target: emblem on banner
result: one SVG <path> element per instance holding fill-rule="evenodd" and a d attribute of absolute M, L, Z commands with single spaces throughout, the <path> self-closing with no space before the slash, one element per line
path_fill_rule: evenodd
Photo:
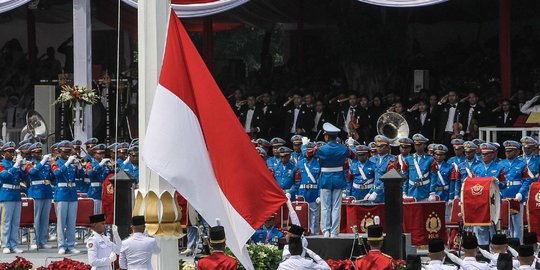
<path fill-rule="evenodd" d="M 113 194 L 114 192 L 114 188 L 113 184 L 109 184 L 106 188 L 108 194 Z"/>
<path fill-rule="evenodd" d="M 478 184 L 477 184 L 472 187 L 471 188 L 472 195 L 479 196 L 477 195 L 482 195 L 482 194 L 484 187 L 482 185 Z"/>
<path fill-rule="evenodd" d="M 540 189 L 535 196 L 535 201 L 538 203 L 540 203 Z"/>
<path fill-rule="evenodd" d="M 360 228 L 362 232 L 367 232 L 367 227 L 374 224 L 374 215 L 369 212 L 368 212 L 361 221 Z"/>
<path fill-rule="evenodd" d="M 438 215 L 434 212 L 432 212 L 429 216 L 426 221 L 426 229 L 430 234 L 434 234 L 439 232 L 442 226 L 442 224 L 441 220 Z"/>
<path fill-rule="evenodd" d="M 455 247 L 459 247 L 461 246 L 461 242 L 462 236 L 458 234 L 457 233 L 454 237 L 453 242 Z"/>

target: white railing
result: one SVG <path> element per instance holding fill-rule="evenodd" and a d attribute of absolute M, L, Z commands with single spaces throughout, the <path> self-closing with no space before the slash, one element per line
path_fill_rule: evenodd
<path fill-rule="evenodd" d="M 521 133 L 521 137 L 527 136 L 531 136 L 540 141 L 540 127 L 498 127 L 491 126 L 487 127 L 479 127 L 479 138 L 487 142 L 497 142 L 497 132 L 510 132 Z"/>

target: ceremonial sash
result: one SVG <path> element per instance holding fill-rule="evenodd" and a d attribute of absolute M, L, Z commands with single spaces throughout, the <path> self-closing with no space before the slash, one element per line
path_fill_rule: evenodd
<path fill-rule="evenodd" d="M 469 226 L 488 226 L 492 224 L 492 221 L 495 225 L 498 222 L 500 214 L 500 195 L 496 177 L 469 177 L 465 179 L 461 192 L 461 197 L 463 200 L 462 209 L 464 225 Z"/>
<path fill-rule="evenodd" d="M 400 168 L 403 172 L 403 161 L 404 163 L 403 159 L 403 155 L 402 157 L 401 153 L 398 157 L 398 161 L 400 165 Z"/>
<path fill-rule="evenodd" d="M 530 185 L 529 192 L 527 200 L 526 211 L 528 223 L 528 228 L 529 232 L 537 231 L 536 232 L 540 231 L 540 182 L 535 182 Z M 539 240 L 540 242 L 540 237 Z"/>
<path fill-rule="evenodd" d="M 311 172 L 306 163 L 304 163 L 304 167 L 308 176 L 308 177 L 311 181 L 313 184 L 317 184 L 317 182 Z"/>
<path fill-rule="evenodd" d="M 423 179 L 424 177 L 420 169 L 419 164 L 416 158 L 413 158 L 414 166 L 418 175 L 419 179 Z"/>
<path fill-rule="evenodd" d="M 440 172 L 440 170 L 437 170 L 438 177 L 440 180 L 443 186 L 447 185 L 446 184 Z"/>
<path fill-rule="evenodd" d="M 468 177 L 473 177 L 473 176 L 469 168 L 465 168 L 467 173 Z"/>
<path fill-rule="evenodd" d="M 362 167 L 361 167 L 359 163 L 358 168 L 360 173 L 364 181 L 365 180 L 367 179 L 367 178 Z"/>

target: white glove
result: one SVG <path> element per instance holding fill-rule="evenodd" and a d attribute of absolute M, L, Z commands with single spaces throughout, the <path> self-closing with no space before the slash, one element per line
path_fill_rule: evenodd
<path fill-rule="evenodd" d="M 291 194 L 289 193 L 285 193 L 285 195 L 289 201 L 291 198 Z"/>
<path fill-rule="evenodd" d="M 521 193 L 517 193 L 515 197 L 516 200 L 520 202 L 522 202 L 520 201 L 524 198 L 523 197 Z"/>
<path fill-rule="evenodd" d="M 342 197 L 344 200 L 347 196 L 345 192 L 342 193 Z"/>
<path fill-rule="evenodd" d="M 530 101 L 532 102 L 536 102 L 540 97 L 540 95 L 536 95 L 538 96 L 534 96 Z"/>
<path fill-rule="evenodd" d="M 131 160 L 129 155 L 123 163 L 123 165 L 127 165 Z"/>
<path fill-rule="evenodd" d="M 111 263 L 115 262 L 116 260 L 117 255 L 116 254 L 115 252 L 111 252 L 110 256 L 109 254 L 109 259 Z"/>
<path fill-rule="evenodd" d="M 310 141 L 311 140 L 307 137 L 302 137 L 302 145 L 307 145 Z"/>
<path fill-rule="evenodd" d="M 65 166 L 69 166 L 70 165 L 76 160 L 76 156 L 73 155 L 69 157 L 65 164 Z"/>
<path fill-rule="evenodd" d="M 369 192 L 368 195 L 367 193 L 363 199 L 364 200 L 368 200 L 371 194 Z"/>
<path fill-rule="evenodd" d="M 113 238 L 114 242 L 118 244 L 121 243 L 121 239 L 118 232 L 118 228 L 117 226 L 113 224 L 112 226 L 112 230 Z"/>
<path fill-rule="evenodd" d="M 21 155 L 17 155 L 14 166 L 12 167 L 16 168 L 19 168 L 23 159 Z"/>
<path fill-rule="evenodd" d="M 109 161 L 111 160 L 109 158 L 105 158 L 101 160 L 99 164 L 99 166 L 102 166 Z"/>
<path fill-rule="evenodd" d="M 368 199 L 370 201 L 374 201 L 377 197 L 377 193 L 373 192 L 374 193 L 371 193 Z"/>
<path fill-rule="evenodd" d="M 403 192 L 403 196 L 402 196 L 404 199 L 408 197 L 407 196 L 406 192 Z"/>
<path fill-rule="evenodd" d="M 435 195 L 434 193 L 430 193 L 429 198 L 428 196 L 428 201 L 435 201 L 436 200 Z"/>
<path fill-rule="evenodd" d="M 46 164 L 50 158 L 52 156 L 49 154 L 45 155 L 44 155 L 40 163 L 42 165 Z"/>
<path fill-rule="evenodd" d="M 354 139 L 351 137 L 350 136 L 347 140 L 347 145 L 350 147 L 354 146 L 354 142 L 353 144 Z"/>
<path fill-rule="evenodd" d="M 317 197 L 315 201 L 317 203 L 315 204 L 320 204 L 321 200 L 320 201 L 320 197 Z"/>

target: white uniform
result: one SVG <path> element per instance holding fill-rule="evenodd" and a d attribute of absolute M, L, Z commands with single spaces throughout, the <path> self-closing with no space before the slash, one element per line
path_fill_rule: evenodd
<path fill-rule="evenodd" d="M 430 270 L 456 270 L 459 269 L 455 266 L 449 265 L 445 265 L 439 260 L 431 260 L 428 265 L 422 267 L 424 268 L 421 269 Z"/>
<path fill-rule="evenodd" d="M 327 263 L 319 257 L 315 261 L 307 259 L 299 255 L 292 255 L 288 259 L 284 261 L 279 264 L 278 270 L 312 270 L 310 269 L 319 270 L 329 270 L 331 269 Z"/>
<path fill-rule="evenodd" d="M 479 262 L 473 257 L 465 257 L 462 261 L 461 265 L 461 269 L 466 270 L 491 270 L 491 269 L 487 263 L 483 262 Z"/>
<path fill-rule="evenodd" d="M 120 268 L 124 269 L 133 270 L 152 270 L 151 260 L 152 254 L 156 254 L 160 252 L 160 248 L 157 243 L 156 239 L 147 236 L 142 233 L 135 233 L 127 239 L 123 241 L 120 253 Z"/>
<path fill-rule="evenodd" d="M 114 261 L 109 258 L 112 251 L 119 255 L 120 251 L 121 245 L 110 241 L 109 237 L 94 232 L 87 242 L 88 256 L 88 263 L 92 266 L 91 270 L 111 270 L 113 269 L 111 265 Z"/>

